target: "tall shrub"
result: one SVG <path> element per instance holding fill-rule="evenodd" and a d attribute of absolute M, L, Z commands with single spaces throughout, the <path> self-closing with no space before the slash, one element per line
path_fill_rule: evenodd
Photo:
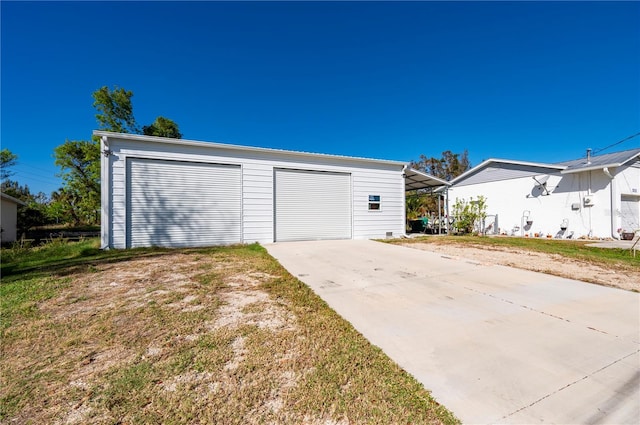
<path fill-rule="evenodd" d="M 467 234 L 473 233 L 476 227 L 480 233 L 482 230 L 482 224 L 487 215 L 487 207 L 486 198 L 481 195 L 475 200 L 471 196 L 468 202 L 464 199 L 457 198 L 453 206 L 454 227 L 458 233 Z"/>

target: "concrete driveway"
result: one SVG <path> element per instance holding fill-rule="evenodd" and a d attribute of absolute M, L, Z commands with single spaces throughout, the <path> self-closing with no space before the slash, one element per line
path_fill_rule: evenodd
<path fill-rule="evenodd" d="M 348 240 L 281 243 L 266 245 L 269 253 L 294 275 L 307 284 L 336 311 L 432 392 L 433 396 L 467 424 L 504 423 L 520 424 L 533 423 L 595 424 L 600 423 L 640 423 L 640 294 L 512 268 L 443 257 L 439 254 L 377 242 Z"/>

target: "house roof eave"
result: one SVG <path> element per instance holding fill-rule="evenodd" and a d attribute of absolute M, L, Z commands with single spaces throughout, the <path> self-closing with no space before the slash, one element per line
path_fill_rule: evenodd
<path fill-rule="evenodd" d="M 601 170 L 605 168 L 614 168 L 623 165 L 623 163 L 612 163 L 610 164 L 604 164 L 596 165 L 588 167 L 573 168 L 569 168 L 562 171 L 561 170 L 561 174 L 573 174 L 583 172 L 594 171 Z"/>
<path fill-rule="evenodd" d="M 550 169 L 554 169 L 562 172 L 568 166 L 555 164 L 523 161 L 492 158 L 486 160 L 452 180 L 449 184 L 454 185 L 464 180 L 468 177 L 478 172 L 483 168 L 495 163 L 518 165 L 543 168 Z"/>

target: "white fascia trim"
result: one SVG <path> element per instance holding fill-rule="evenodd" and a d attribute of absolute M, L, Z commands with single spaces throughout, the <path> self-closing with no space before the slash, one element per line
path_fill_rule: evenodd
<path fill-rule="evenodd" d="M 308 157 L 334 159 L 357 162 L 372 163 L 401 166 L 404 167 L 407 163 L 399 161 L 386 160 L 327 154 L 294 151 L 268 148 L 254 147 L 221 143 L 159 137 L 124 133 L 117 133 L 99 130 L 94 130 L 92 135 L 114 139 L 122 139 L 134 141 L 148 142 L 210 148 L 214 148 L 230 150 L 237 150 L 249 152 L 256 152 L 276 154 L 281 154 L 303 157 Z"/>
<path fill-rule="evenodd" d="M 621 163 L 621 165 L 623 165 L 631 161 L 637 159 L 635 158 L 640 158 L 640 152 L 636 153 L 638 154 L 633 155 Z"/>
<path fill-rule="evenodd" d="M 622 165 L 621 163 L 612 163 L 610 164 L 603 164 L 595 166 L 570 169 L 566 169 L 562 171 L 561 170 L 561 174 L 572 174 L 581 172 L 601 170 L 605 169 L 618 167 Z"/>
<path fill-rule="evenodd" d="M 476 166 L 450 181 L 450 185 L 455 185 L 459 181 L 464 180 L 467 176 L 472 174 L 485 167 L 493 163 L 499 163 L 517 165 L 529 166 L 543 168 L 548 168 L 555 169 L 560 171 L 566 169 L 567 167 L 563 165 L 550 164 L 546 163 L 539 163 L 523 161 L 490 158 L 484 161 L 480 164 Z"/>

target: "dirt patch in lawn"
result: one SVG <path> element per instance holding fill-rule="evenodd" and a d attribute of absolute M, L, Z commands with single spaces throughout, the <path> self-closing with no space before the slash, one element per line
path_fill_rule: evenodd
<path fill-rule="evenodd" d="M 566 257 L 561 255 L 538 252 L 510 247 L 490 246 L 472 246 L 468 244 L 449 242 L 445 243 L 424 243 L 416 242 L 400 244 L 409 247 L 438 253 L 451 257 L 468 259 L 484 264 L 495 264 L 546 273 L 554 275 L 622 289 L 640 292 L 640 269 L 628 267 L 622 267 L 605 266 Z"/>
<path fill-rule="evenodd" d="M 254 374 L 254 382 L 238 380 L 238 370 L 248 361 L 258 361 L 250 356 L 251 340 L 262 331 L 276 341 L 279 333 L 296 331 L 296 317 L 277 303 L 260 285 L 277 277 L 266 273 L 252 272 L 250 263 L 203 260 L 202 256 L 179 253 L 96 266 L 92 272 L 73 276 L 71 285 L 58 296 L 39 304 L 39 319 L 28 324 L 34 332 L 41 333 L 36 346 L 30 338 L 11 343 L 12 352 L 34 368 L 23 372 L 52 374 L 42 388 L 48 395 L 44 408 L 38 403 L 30 403 L 11 421 L 17 423 L 31 422 L 68 424 L 77 423 L 128 422 L 140 414 L 131 410 L 130 400 L 138 399 L 134 387 L 131 395 L 120 391 L 125 387 L 140 385 L 140 390 L 155 386 L 155 394 L 146 392 L 144 405 L 149 408 L 142 421 L 160 419 L 150 406 L 159 402 L 181 404 L 179 398 L 187 390 L 196 392 L 198 400 L 205 403 L 211 399 L 233 400 L 233 395 L 254 386 L 264 387 L 268 380 L 270 389 L 275 395 L 289 388 L 296 375 L 287 380 L 267 379 L 268 373 Z M 250 423 L 266 413 L 257 411 L 254 416 L 238 410 Z M 38 358 L 48 358 L 51 365 L 37 367 Z M 269 399 L 273 407 L 281 404 L 275 396 Z M 47 335 L 44 328 L 55 331 L 56 339 Z M 13 364 L 11 368 L 21 369 L 21 365 Z M 200 361 L 194 369 L 194 357 Z M 274 351 L 273 360 L 279 355 Z"/>
<path fill-rule="evenodd" d="M 65 281 L 53 296 L 14 313 L 11 323 L 3 332 L 0 384 L 0 423 L 100 424 L 123 423 L 214 423 L 237 424 L 271 423 L 338 424 L 375 423 L 457 423 L 454 417 L 431 398 L 428 392 L 360 335 L 299 281 L 291 276 L 259 246 L 164 253 L 112 263 L 94 262 L 82 272 L 49 276 L 45 284 Z"/>

